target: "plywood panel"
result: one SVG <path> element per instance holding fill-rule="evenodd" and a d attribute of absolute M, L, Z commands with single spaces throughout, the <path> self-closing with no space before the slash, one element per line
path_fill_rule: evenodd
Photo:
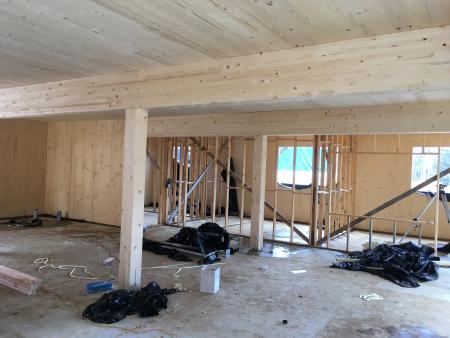
<path fill-rule="evenodd" d="M 101 121 L 97 122 L 95 145 L 94 202 L 93 203 L 93 219 L 95 222 L 120 225 L 121 203 L 122 179 L 122 173 L 124 129 L 124 121 L 119 121 Z"/>
<path fill-rule="evenodd" d="M 61 122 L 57 123 L 50 123 L 48 130 L 47 159 L 46 173 L 45 204 L 46 213 L 55 214 L 57 210 L 64 211 L 69 209 L 70 193 L 69 185 L 72 167 L 71 154 L 72 133 L 69 124 Z"/>
<path fill-rule="evenodd" d="M 46 187 L 46 211 L 52 215 L 58 210 L 62 211 L 64 216 L 72 218 L 107 224 L 120 225 L 123 149 L 123 120 L 101 121 L 49 122 L 48 134 L 47 182 Z"/>
<path fill-rule="evenodd" d="M 23 120 L 19 121 L 9 121 L 5 120 L 0 122 L 0 217 L 31 215 L 32 209 L 37 208 L 42 212 L 44 208 L 45 178 L 46 154 L 47 130 L 47 123 L 41 122 Z"/>
<path fill-rule="evenodd" d="M 410 135 L 395 135 L 357 136 L 357 140 L 355 197 L 355 214 L 361 215 L 411 187 L 411 167 L 412 155 L 404 154 L 412 151 L 413 146 L 439 146 L 439 134 L 420 134 Z M 379 216 L 392 217 L 406 219 L 411 219 L 417 216 L 429 199 L 423 195 L 417 193 L 377 214 Z M 439 221 L 439 237 L 443 239 L 450 239 L 450 226 L 441 206 Z M 392 222 L 374 221 L 374 231 L 392 232 Z M 450 134 L 441 134 L 441 146 L 450 146 Z M 427 225 L 424 229 L 423 234 L 428 237 L 433 237 L 433 226 Z M 423 220 L 434 220 L 434 208 L 430 209 L 424 216 Z M 399 223 L 397 228 L 400 233 L 404 233 L 407 225 Z M 357 227 L 367 229 L 367 223 L 362 223 Z M 382 154 L 368 154 L 376 150 Z M 401 154 L 388 154 L 398 150 Z M 417 231 L 412 234 L 417 235 Z"/>
<path fill-rule="evenodd" d="M 96 142 L 95 133 L 97 122 L 84 122 L 70 123 L 69 126 L 71 133 L 72 140 L 71 147 L 71 167 L 69 181 L 69 188 L 70 194 L 69 205 L 69 209 L 74 218 L 93 220 L 93 199 L 94 171 L 95 149 L 94 143 Z"/>

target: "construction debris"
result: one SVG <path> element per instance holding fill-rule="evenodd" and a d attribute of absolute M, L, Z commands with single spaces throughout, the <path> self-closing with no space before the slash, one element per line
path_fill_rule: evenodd
<path fill-rule="evenodd" d="M 385 244 L 379 245 L 373 249 L 353 252 L 348 255 L 351 261 L 345 261 L 335 262 L 331 267 L 355 271 L 366 271 L 383 277 L 400 286 L 414 288 L 420 286 L 419 282 L 431 281 L 438 279 L 438 274 L 436 266 L 430 256 L 434 253 L 434 249 L 424 245 L 418 245 L 412 242 L 398 245 L 389 245 Z"/>
<path fill-rule="evenodd" d="M 86 284 L 86 293 L 89 294 L 100 292 L 103 292 L 112 290 L 112 281 L 110 280 L 105 280 L 103 281 L 99 281 L 91 282 Z"/>
<path fill-rule="evenodd" d="M 95 303 L 88 305 L 82 314 L 82 317 L 96 323 L 100 323 L 111 324 L 119 321 L 130 315 L 137 314 L 141 317 L 148 317 L 158 315 L 161 309 L 167 309 L 168 300 L 167 295 L 173 294 L 177 292 L 176 288 L 168 289 L 161 289 L 159 285 L 155 282 L 150 282 L 148 285 L 137 291 L 134 290 L 130 291 L 123 289 L 118 290 L 107 293 L 100 297 Z"/>
<path fill-rule="evenodd" d="M 178 261 L 192 261 L 193 256 L 196 260 L 201 259 L 203 264 L 213 263 L 219 261 L 218 252 L 222 252 L 226 254 L 228 249 L 231 254 L 238 250 L 229 248 L 230 239 L 227 231 L 215 223 L 207 222 L 197 228 L 187 227 L 182 228 L 179 232 L 170 238 L 165 242 L 160 242 L 143 238 L 143 249 L 159 255 L 167 255 L 168 257 Z"/>
<path fill-rule="evenodd" d="M 38 288 L 41 282 L 41 280 L 37 278 L 32 276 L 12 269 L 2 265 L 0 265 L 0 284 L 2 284 L 9 287 L 28 295 L 34 294 Z"/>
<path fill-rule="evenodd" d="M 364 295 L 360 295 L 360 297 L 361 299 L 369 301 L 374 300 L 382 300 L 383 298 L 383 297 L 375 293 L 371 293 L 371 294 Z"/>
<path fill-rule="evenodd" d="M 438 252 L 447 253 L 447 254 L 450 253 L 450 242 L 448 243 L 447 244 L 443 246 L 438 248 Z"/>
<path fill-rule="evenodd" d="M 193 248 L 200 252 L 205 254 L 220 250 L 228 250 L 230 241 L 228 232 L 222 227 L 215 223 L 207 222 L 197 228 L 185 227 L 181 229 L 178 233 L 170 238 L 167 242 L 191 246 Z"/>
<path fill-rule="evenodd" d="M 15 225 L 14 226 L 23 228 L 30 227 L 37 227 L 42 226 L 42 220 L 38 218 L 28 219 L 24 219 L 19 218 L 15 219 L 12 219 L 5 224 L 11 225 Z"/>

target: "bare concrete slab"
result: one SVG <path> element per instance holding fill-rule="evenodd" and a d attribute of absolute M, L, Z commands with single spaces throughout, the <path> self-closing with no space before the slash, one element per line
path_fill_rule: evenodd
<path fill-rule="evenodd" d="M 143 274 L 144 284 L 154 280 L 163 287 L 173 287 L 175 283 L 180 283 L 190 291 L 169 296 L 169 308 L 156 317 L 148 318 L 130 317 L 112 326 L 94 325 L 80 318 L 81 311 L 101 295 L 85 295 L 85 284 L 89 281 L 68 277 L 68 271 L 43 269 L 39 271 L 33 262 L 36 258 L 47 257 L 56 264 L 74 264 L 85 265 L 89 271 L 103 279 L 117 276 L 118 265 L 115 261 L 111 267 L 103 267 L 102 260 L 110 256 L 117 257 L 119 249 L 119 228 L 77 223 L 55 227 L 47 222 L 43 228 L 23 229 L 0 226 L 0 263 L 43 279 L 43 283 L 36 295 L 27 296 L 0 285 L 0 337 L 224 337 L 449 337 L 450 299 L 450 270 L 440 269 L 440 280 L 427 283 L 416 289 L 405 289 L 370 274 L 328 268 L 337 253 L 318 249 L 298 248 L 294 250 L 266 247 L 264 256 L 249 255 L 243 252 L 231 257 L 221 268 L 221 290 L 215 295 L 199 293 L 200 269 L 186 269 L 174 276 L 177 269 L 144 269 Z M 143 267 L 151 267 L 177 263 L 166 257 L 144 252 Z M 150 227 L 147 236 L 163 241 L 178 230 L 174 227 Z M 374 292 L 382 296 L 384 300 L 364 301 L 358 296 Z M 281 257 L 272 257 L 271 252 L 285 252 Z M 306 270 L 306 273 L 294 274 L 291 270 Z"/>

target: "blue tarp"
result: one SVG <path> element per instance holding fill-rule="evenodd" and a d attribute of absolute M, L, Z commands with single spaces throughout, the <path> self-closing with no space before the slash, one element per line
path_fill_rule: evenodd
<path fill-rule="evenodd" d="M 312 171 L 312 167 L 313 149 L 312 147 L 297 147 L 296 160 L 296 171 Z M 279 147 L 278 168 L 280 170 L 293 170 L 294 147 Z"/>

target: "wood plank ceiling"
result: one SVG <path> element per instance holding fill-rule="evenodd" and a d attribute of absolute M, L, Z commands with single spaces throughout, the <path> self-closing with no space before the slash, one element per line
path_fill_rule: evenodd
<path fill-rule="evenodd" d="M 450 1 L 446 0 L 236 0 L 65 0 L 0 0 L 0 88 L 68 79 L 138 69 L 177 65 L 258 53 L 402 31 L 450 25 Z"/>

